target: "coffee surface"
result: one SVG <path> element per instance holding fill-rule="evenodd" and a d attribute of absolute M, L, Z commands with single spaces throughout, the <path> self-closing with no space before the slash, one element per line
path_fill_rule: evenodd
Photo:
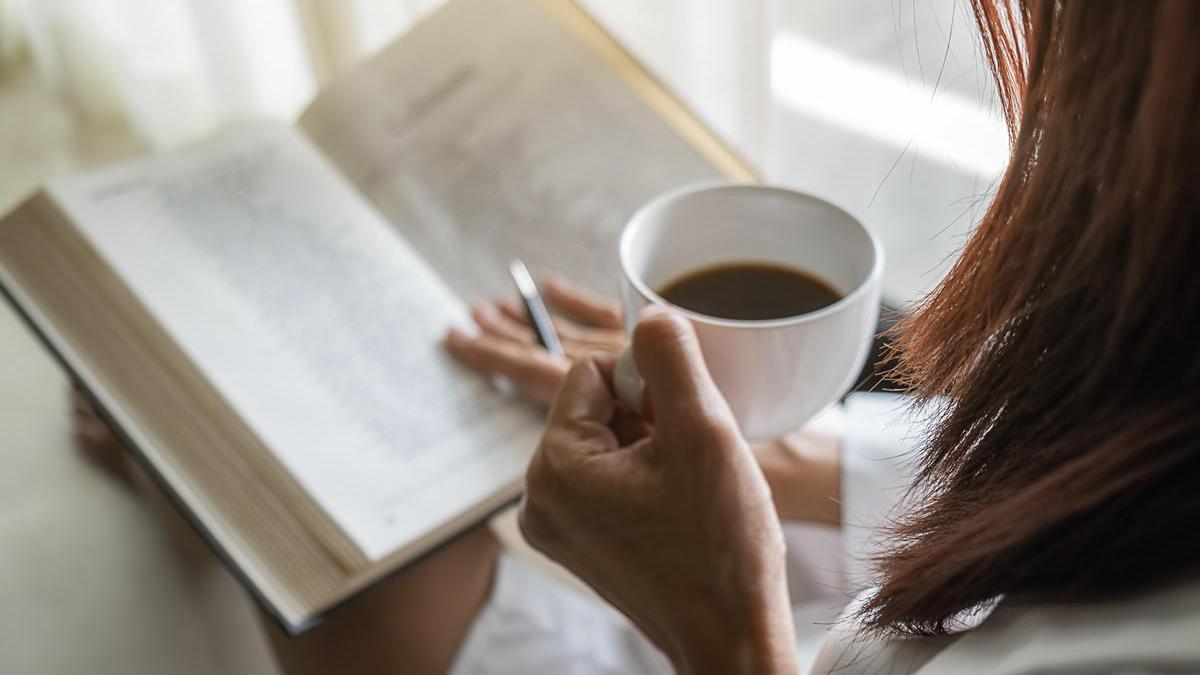
<path fill-rule="evenodd" d="M 720 318 L 736 320 L 767 320 L 791 317 L 821 309 L 839 300 L 842 296 L 826 282 L 813 274 L 795 268 L 759 263 L 733 263 L 703 268 L 688 273 L 664 285 L 657 293 L 672 304 L 697 313 Z"/>

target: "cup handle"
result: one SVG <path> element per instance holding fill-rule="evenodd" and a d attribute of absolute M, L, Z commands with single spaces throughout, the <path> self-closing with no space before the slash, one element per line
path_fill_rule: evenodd
<path fill-rule="evenodd" d="M 643 413 L 644 389 L 644 382 L 638 370 L 633 356 L 632 345 L 627 345 L 619 355 L 614 365 L 613 384 L 618 400 L 629 410 L 639 415 Z"/>

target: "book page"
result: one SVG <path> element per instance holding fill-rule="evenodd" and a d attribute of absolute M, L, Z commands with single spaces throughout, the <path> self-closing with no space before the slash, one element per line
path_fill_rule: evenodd
<path fill-rule="evenodd" d="M 101 255 L 281 462 L 371 560 L 380 558 L 515 484 L 522 474 L 539 428 L 537 413 L 500 395 L 482 380 L 460 369 L 446 355 L 439 342 L 449 325 L 466 321 L 464 306 L 431 270 L 302 136 L 286 126 L 263 124 L 241 127 L 198 147 L 56 183 L 49 190 Z"/>
<path fill-rule="evenodd" d="M 303 129 L 458 292 L 469 302 L 513 292 L 506 270 L 510 258 L 523 257 L 535 275 L 553 271 L 615 296 L 617 285 L 617 236 L 630 214 L 653 196 L 685 183 L 722 178 L 720 171 L 649 105 L 620 73 L 536 0 L 453 0 L 385 50 L 327 87 L 300 120 Z"/>

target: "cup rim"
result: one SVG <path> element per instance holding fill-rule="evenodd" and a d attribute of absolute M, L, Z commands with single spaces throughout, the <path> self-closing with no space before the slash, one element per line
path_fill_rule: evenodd
<path fill-rule="evenodd" d="M 647 301 L 669 307 L 695 322 L 720 327 L 751 329 L 767 329 L 799 325 L 820 319 L 840 311 L 866 294 L 882 276 L 884 253 L 880 240 L 859 219 L 844 209 L 820 197 L 781 186 L 748 182 L 716 180 L 683 185 L 658 195 L 637 209 L 625 224 L 619 242 L 619 262 L 622 273 L 636 291 Z M 872 258 L 870 271 L 856 286 L 837 301 L 814 311 L 777 319 L 749 320 L 719 318 L 686 309 L 664 299 L 630 269 L 629 252 L 635 226 L 645 218 L 647 213 L 668 203 L 694 194 L 729 189 L 737 189 L 763 193 L 775 193 L 807 201 L 845 216 L 865 233 L 871 244 Z"/>

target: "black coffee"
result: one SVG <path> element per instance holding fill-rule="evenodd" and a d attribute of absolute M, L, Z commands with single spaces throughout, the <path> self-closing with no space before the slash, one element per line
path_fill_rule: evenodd
<path fill-rule="evenodd" d="M 842 296 L 822 279 L 798 269 L 761 263 L 735 263 L 704 268 L 691 272 L 664 285 L 657 293 L 665 300 L 682 308 L 713 317 L 737 320 L 766 320 L 790 317 L 818 310 L 839 300 Z"/>

